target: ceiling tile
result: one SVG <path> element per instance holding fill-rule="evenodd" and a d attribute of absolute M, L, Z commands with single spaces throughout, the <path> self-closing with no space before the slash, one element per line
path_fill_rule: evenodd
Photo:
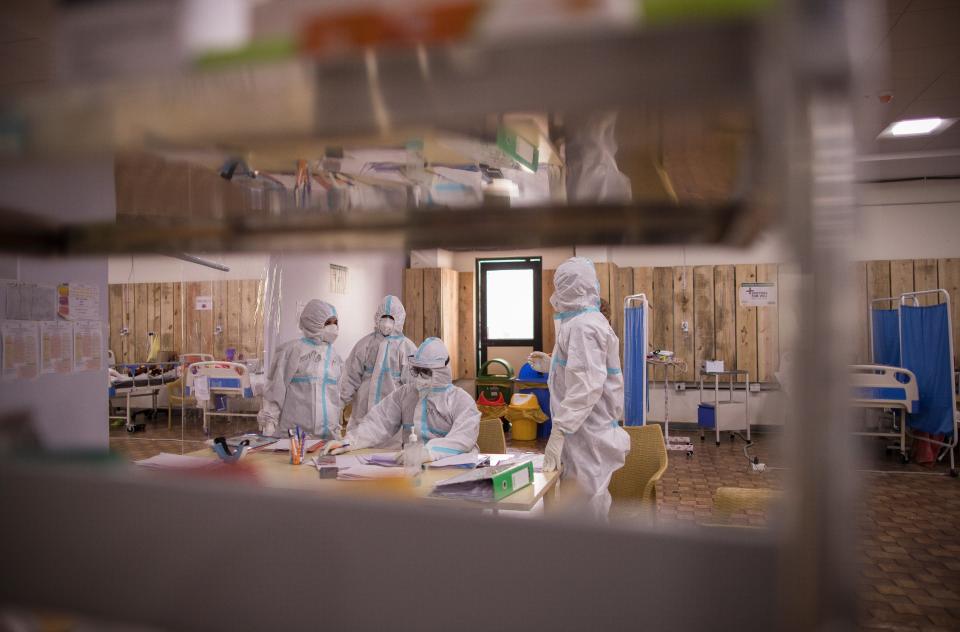
<path fill-rule="evenodd" d="M 886 9 L 888 14 L 898 14 L 903 12 L 907 7 L 910 3 L 910 0 L 887 0 L 886 5 Z"/>
<path fill-rule="evenodd" d="M 896 51 L 907 49 L 928 47 L 955 44 L 957 39 L 957 26 L 960 22 L 960 3 L 954 3 L 951 7 L 924 11 L 908 11 L 900 17 L 889 35 L 889 39 L 891 50 Z"/>
<path fill-rule="evenodd" d="M 944 99 L 919 99 L 909 106 L 903 113 L 903 118 L 922 118 L 931 117 L 954 118 L 960 118 L 960 97 L 956 98 Z"/>
<path fill-rule="evenodd" d="M 911 12 L 954 7 L 960 6 L 960 0 L 913 0 L 909 5 L 906 10 Z"/>
<path fill-rule="evenodd" d="M 930 138 L 924 149 L 931 150 L 960 149 L 960 123 L 956 123 L 942 133 Z"/>
<path fill-rule="evenodd" d="M 957 72 L 945 73 L 939 76 L 932 85 L 922 92 L 919 98 L 926 99 L 960 98 L 960 71 Z"/>
<path fill-rule="evenodd" d="M 960 57 L 960 41 L 950 45 L 901 50 L 894 52 L 890 56 L 889 76 L 893 78 L 935 78 L 945 71 L 956 69 L 957 61 Z"/>

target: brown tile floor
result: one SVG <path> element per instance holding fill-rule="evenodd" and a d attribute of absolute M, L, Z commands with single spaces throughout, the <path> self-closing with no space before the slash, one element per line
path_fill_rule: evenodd
<path fill-rule="evenodd" d="M 960 630 L 960 479 L 948 478 L 943 464 L 933 470 L 915 465 L 902 466 L 893 456 L 885 456 L 882 440 L 863 439 L 866 471 L 862 474 L 864 496 L 857 510 L 858 530 L 860 627 L 865 630 Z M 744 455 L 742 442 L 700 443 L 695 432 L 673 433 L 693 438 L 695 454 L 689 459 L 678 452 L 671 452 L 667 470 L 658 489 L 660 518 L 708 523 L 720 520 L 714 512 L 714 497 L 717 487 L 779 488 L 783 481 L 778 434 L 754 433 L 754 444 L 749 452 L 772 468 L 762 473 L 753 472 Z M 111 430 L 110 443 L 113 450 L 135 460 L 161 452 L 188 452 L 202 448 L 204 438 L 197 419 L 186 422 L 182 431 L 178 423 L 168 432 L 163 415 L 143 433 L 127 434 L 122 428 Z M 254 425 L 245 421 L 214 421 L 213 435 L 237 433 Z M 732 523 L 761 526 L 767 521 L 763 511 L 750 511 L 728 518 Z M 514 442 L 516 448 L 543 448 L 542 442 Z"/>

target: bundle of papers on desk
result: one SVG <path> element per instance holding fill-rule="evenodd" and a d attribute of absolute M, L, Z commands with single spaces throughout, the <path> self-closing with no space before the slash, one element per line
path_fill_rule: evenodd
<path fill-rule="evenodd" d="M 137 465 L 148 469 L 161 470 L 175 470 L 192 469 L 211 468 L 220 467 L 221 461 L 203 457 L 181 455 L 170 453 L 161 453 L 152 457 L 133 462 Z"/>
<path fill-rule="evenodd" d="M 290 451 L 291 442 L 289 438 L 283 438 L 261 448 L 265 451 Z M 325 445 L 325 441 L 321 439 L 307 439 L 305 451 L 311 453 L 321 448 Z"/>
<path fill-rule="evenodd" d="M 396 454 L 396 452 L 370 455 L 353 455 L 349 454 L 336 456 L 337 480 L 373 480 L 386 478 L 401 477 L 406 474 L 402 467 L 378 465 L 369 463 L 375 457 L 379 457 L 377 461 L 387 461 L 385 454 Z M 394 456 L 394 465 L 396 465 L 396 456 Z"/>
<path fill-rule="evenodd" d="M 365 465 L 370 465 L 384 467 L 402 467 L 403 463 L 402 458 L 402 452 L 391 452 L 377 453 L 365 455 L 357 455 L 356 457 L 359 463 Z"/>

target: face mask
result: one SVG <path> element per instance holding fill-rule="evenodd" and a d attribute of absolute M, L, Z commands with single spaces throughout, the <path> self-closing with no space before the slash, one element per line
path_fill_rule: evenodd
<path fill-rule="evenodd" d="M 381 318 L 378 324 L 378 331 L 384 336 L 388 336 L 392 334 L 394 329 L 394 321 L 389 318 Z"/>
<path fill-rule="evenodd" d="M 422 376 L 416 376 L 414 379 L 414 384 L 418 391 L 418 392 L 422 393 L 430 388 L 432 383 L 432 377 Z"/>
<path fill-rule="evenodd" d="M 339 330 L 337 324 L 324 325 L 321 333 L 321 337 L 323 341 L 332 344 L 336 339 L 338 335 Z"/>

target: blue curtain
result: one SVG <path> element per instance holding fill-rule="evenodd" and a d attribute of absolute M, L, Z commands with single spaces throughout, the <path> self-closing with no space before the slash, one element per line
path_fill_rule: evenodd
<path fill-rule="evenodd" d="M 631 307 L 626 309 L 624 329 L 624 378 L 625 398 L 624 425 L 643 425 L 643 409 L 646 398 L 646 385 L 643 379 L 643 370 L 646 359 L 647 342 L 644 337 L 644 311 L 642 307 Z"/>
<path fill-rule="evenodd" d="M 901 306 L 903 345 L 903 367 L 909 369 L 916 375 L 920 398 L 919 411 L 908 416 L 908 425 L 914 429 L 934 434 L 953 434 L 953 362 L 950 356 L 950 323 L 947 303 L 929 306 Z"/>
<path fill-rule="evenodd" d="M 883 309 L 872 309 L 873 333 L 873 363 L 893 366 L 900 366 L 900 350 L 899 327 L 897 310 Z"/>

